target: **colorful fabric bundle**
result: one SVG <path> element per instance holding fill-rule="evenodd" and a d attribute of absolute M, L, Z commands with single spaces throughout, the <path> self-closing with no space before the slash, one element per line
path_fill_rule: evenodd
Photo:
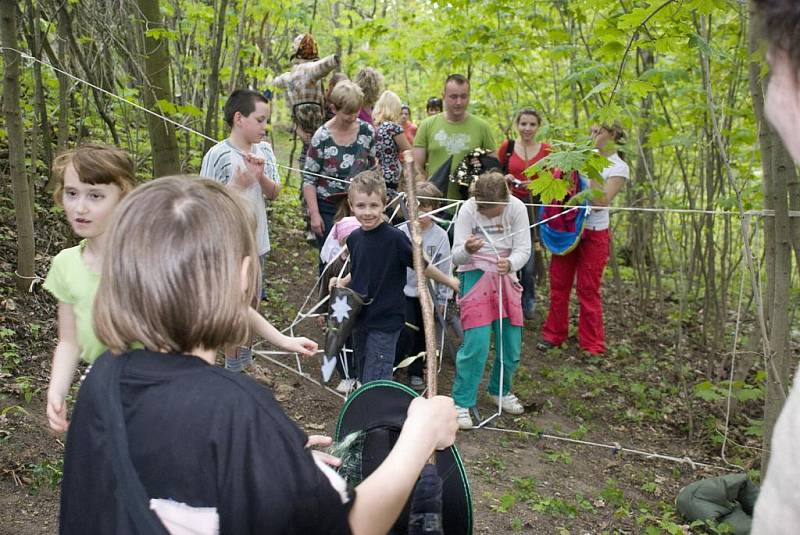
<path fill-rule="evenodd" d="M 585 221 L 589 211 L 588 200 L 577 206 L 567 206 L 567 202 L 574 196 L 588 188 L 588 182 L 574 170 L 569 176 L 570 184 L 567 196 L 563 201 L 551 201 L 548 206 L 540 206 L 537 219 L 544 222 L 540 224 L 539 229 L 541 241 L 550 252 L 557 255 L 565 255 L 571 252 L 578 244 L 585 225 Z M 555 178 L 561 178 L 562 174 L 558 169 L 552 173 Z"/>

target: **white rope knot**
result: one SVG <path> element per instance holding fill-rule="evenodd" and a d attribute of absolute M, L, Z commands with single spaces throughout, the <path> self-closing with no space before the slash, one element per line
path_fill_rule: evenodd
<path fill-rule="evenodd" d="M 14 273 L 17 278 L 25 280 L 30 280 L 31 282 L 29 286 L 28 292 L 32 294 L 34 286 L 38 283 L 43 283 L 45 279 L 39 276 L 34 274 L 34 277 L 25 276 L 21 275 L 16 269 Z"/>

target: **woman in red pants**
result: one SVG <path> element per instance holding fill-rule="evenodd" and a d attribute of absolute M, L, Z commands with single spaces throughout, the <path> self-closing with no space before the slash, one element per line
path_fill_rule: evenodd
<path fill-rule="evenodd" d="M 593 205 L 579 243 L 574 250 L 563 256 L 553 255 L 550 264 L 550 307 L 548 316 L 542 328 L 542 339 L 538 348 L 545 350 L 563 345 L 568 335 L 570 294 L 574 283 L 580 306 L 578 340 L 581 349 L 593 355 L 599 355 L 605 352 L 604 330 L 602 314 L 601 285 L 602 275 L 608 259 L 610 238 L 609 225 L 609 212 L 605 207 L 609 205 L 629 177 L 629 167 L 616 151 L 616 146 L 623 140 L 624 132 L 616 122 L 613 126 L 603 125 L 592 125 L 590 132 L 599 153 L 609 159 L 609 165 L 601 172 L 604 181 L 601 185 L 590 180 L 590 187 L 601 189 L 605 195 L 591 201 Z"/>

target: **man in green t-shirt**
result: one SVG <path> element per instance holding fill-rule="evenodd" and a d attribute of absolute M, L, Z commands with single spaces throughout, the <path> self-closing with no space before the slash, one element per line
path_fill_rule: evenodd
<path fill-rule="evenodd" d="M 414 142 L 414 154 L 417 171 L 429 177 L 452 155 L 451 174 L 461 162 L 465 155 L 476 148 L 482 148 L 494 151 L 496 146 L 488 124 L 483 120 L 468 113 L 467 109 L 469 101 L 470 83 L 464 76 L 459 74 L 452 74 L 446 78 L 443 92 L 444 112 L 427 118 L 419 125 Z M 450 182 L 447 193 L 447 198 L 460 198 L 457 184 Z"/>

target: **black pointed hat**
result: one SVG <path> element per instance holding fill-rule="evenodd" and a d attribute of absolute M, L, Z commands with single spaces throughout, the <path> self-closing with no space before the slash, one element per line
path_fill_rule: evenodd
<path fill-rule="evenodd" d="M 382 380 L 366 383 L 348 398 L 340 412 L 334 439 L 339 442 L 352 433 L 362 431 L 364 437 L 354 442 L 354 447 L 360 448 L 358 466 L 349 475 L 348 484 L 355 486 L 372 473 L 385 459 L 395 444 L 405 421 L 409 405 L 418 394 L 405 385 L 393 381 Z M 473 526 L 471 492 L 466 472 L 457 448 L 453 446 L 436 452 L 436 470 L 442 481 L 442 532 L 447 535 L 471 535 Z M 407 503 L 390 533 L 397 535 L 408 533 L 410 503 Z"/>

